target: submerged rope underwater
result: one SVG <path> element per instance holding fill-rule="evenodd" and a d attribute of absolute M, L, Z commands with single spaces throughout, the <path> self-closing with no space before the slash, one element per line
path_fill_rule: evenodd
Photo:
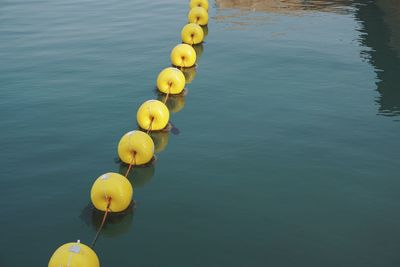
<path fill-rule="evenodd" d="M 94 248 L 96 242 L 105 224 L 108 213 L 109 214 L 112 197 L 108 197 L 108 199 L 105 213 L 104 214 L 101 224 L 98 230 L 97 231 L 95 236 L 90 246 L 92 248 Z"/>

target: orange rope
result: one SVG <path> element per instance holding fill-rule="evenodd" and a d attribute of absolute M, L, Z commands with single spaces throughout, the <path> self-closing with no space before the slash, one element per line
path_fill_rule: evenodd
<path fill-rule="evenodd" d="M 106 210 L 103 217 L 101 224 L 92 242 L 91 247 L 92 248 L 94 248 L 96 242 L 105 224 L 107 216 L 108 216 L 110 209 L 111 202 L 112 198 L 111 197 L 107 197 L 107 203 Z M 132 159 L 129 165 L 127 172 L 126 171 L 125 176 L 128 180 L 128 177 L 129 173 L 136 162 L 135 158 L 136 154 L 134 151 Z"/>
<path fill-rule="evenodd" d="M 154 120 L 154 117 L 151 118 L 151 124 L 150 122 L 149 128 L 148 128 L 146 133 L 147 133 L 148 135 L 151 130 L 152 125 Z"/>
<path fill-rule="evenodd" d="M 170 93 L 168 90 L 168 92 L 165 99 L 164 99 L 163 103 L 166 104 L 167 101 Z"/>
<path fill-rule="evenodd" d="M 128 178 L 129 173 L 132 167 L 133 166 L 134 166 L 136 162 L 135 158 L 136 154 L 136 152 L 133 152 L 133 156 L 128 168 L 127 172 L 125 173 L 125 177 Z"/>
<path fill-rule="evenodd" d="M 110 197 L 108 197 L 106 210 L 103 217 L 102 222 L 99 228 L 91 245 L 91 248 L 94 248 L 96 242 L 104 225 L 108 214 L 110 209 L 111 201 L 112 198 Z"/>
<path fill-rule="evenodd" d="M 167 91 L 168 89 L 167 93 L 166 98 L 165 98 L 163 103 L 166 104 L 167 101 L 169 96 L 171 87 L 172 87 L 172 83 L 170 82 Z"/>

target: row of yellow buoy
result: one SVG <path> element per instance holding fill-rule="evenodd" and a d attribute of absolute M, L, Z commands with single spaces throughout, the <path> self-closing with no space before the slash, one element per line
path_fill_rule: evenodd
<path fill-rule="evenodd" d="M 181 32 L 181 38 L 183 43 L 174 47 L 171 53 L 171 62 L 173 66 L 166 68 L 160 72 L 157 78 L 157 90 L 165 95 L 164 101 L 154 100 L 149 100 L 143 103 L 139 108 L 137 112 L 137 121 L 141 130 L 137 130 L 131 131 L 122 136 L 118 145 L 118 154 L 121 161 L 129 165 L 128 169 L 125 176 L 118 173 L 107 173 L 102 175 L 96 179 L 91 189 L 90 197 L 92 203 L 96 209 L 105 212 L 102 224 L 103 225 L 107 216 L 108 212 L 120 212 L 126 210 L 132 202 L 133 188 L 131 184 L 127 178 L 131 167 L 145 164 L 150 162 L 154 156 L 154 143 L 149 133 L 153 131 L 157 131 L 168 130 L 169 118 L 170 117 L 169 110 L 166 105 L 169 95 L 181 95 L 187 82 L 182 68 L 189 68 L 195 66 L 197 58 L 196 51 L 192 46 L 203 42 L 205 35 L 202 26 L 208 25 L 208 7 L 209 5 L 207 0 L 190 0 L 190 10 L 188 14 L 188 24 L 184 26 Z M 64 244 L 55 251 L 51 257 L 48 266 L 51 267 L 99 267 L 100 263 L 96 253 L 88 246 L 83 244 L 78 240 L 77 242 Z"/>

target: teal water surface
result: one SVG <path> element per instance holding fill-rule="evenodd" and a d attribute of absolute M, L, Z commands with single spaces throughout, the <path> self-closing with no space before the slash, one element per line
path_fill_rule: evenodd
<path fill-rule="evenodd" d="M 209 32 L 196 69 L 189 73 L 194 79 L 188 86 L 188 94 L 169 103 L 174 131 L 156 136 L 160 150 L 154 165 L 135 169 L 131 180 L 137 205 L 119 216 L 111 217 L 94 248 L 104 266 L 400 266 L 400 178 L 399 174 L 400 146 L 400 65 L 399 28 L 395 25 L 400 11 L 380 1 L 346 1 L 334 2 L 293 0 L 290 6 L 271 7 L 260 1 L 211 2 Z M 91 185 L 98 176 L 110 171 L 123 173 L 126 167 L 118 162 L 116 147 L 122 134 L 136 128 L 136 109 L 146 100 L 158 97 L 154 90 L 157 73 L 169 64 L 169 52 L 180 40 L 180 30 L 186 24 L 187 1 L 140 1 L 15 0 L 0 2 L 0 180 L 2 211 L 0 218 L 0 266 L 46 266 L 51 255 L 59 245 L 79 239 L 86 244 L 91 243 L 102 217 L 92 209 L 89 196 Z"/>

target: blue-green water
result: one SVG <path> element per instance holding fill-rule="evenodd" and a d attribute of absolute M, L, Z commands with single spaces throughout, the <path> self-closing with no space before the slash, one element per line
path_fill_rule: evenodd
<path fill-rule="evenodd" d="M 176 100 L 176 112 L 170 120 L 180 131 L 157 137 L 167 143 L 154 166 L 135 170 L 132 179 L 137 207 L 121 217 L 111 218 L 94 248 L 104 266 L 400 266 L 400 127 L 400 49 L 395 41 L 399 30 L 393 23 L 399 10 L 387 11 L 381 1 L 344 2 L 329 8 L 321 1 L 290 9 L 251 11 L 254 7 L 223 8 L 223 4 L 211 3 L 209 31 L 193 82 L 189 84 L 187 97 Z M 154 91 L 155 80 L 160 70 L 169 65 L 169 54 L 173 46 L 180 42 L 180 30 L 186 24 L 187 1 L 81 1 L 16 0 L 0 2 L 0 163 L 1 171 L 0 266 L 46 266 L 50 256 L 60 244 L 80 239 L 87 244 L 91 242 L 101 219 L 90 207 L 89 192 L 93 181 L 104 172 L 125 170 L 117 160 L 116 147 L 121 135 L 136 128 L 135 116 L 137 108 L 144 101 L 158 96 Z"/>

